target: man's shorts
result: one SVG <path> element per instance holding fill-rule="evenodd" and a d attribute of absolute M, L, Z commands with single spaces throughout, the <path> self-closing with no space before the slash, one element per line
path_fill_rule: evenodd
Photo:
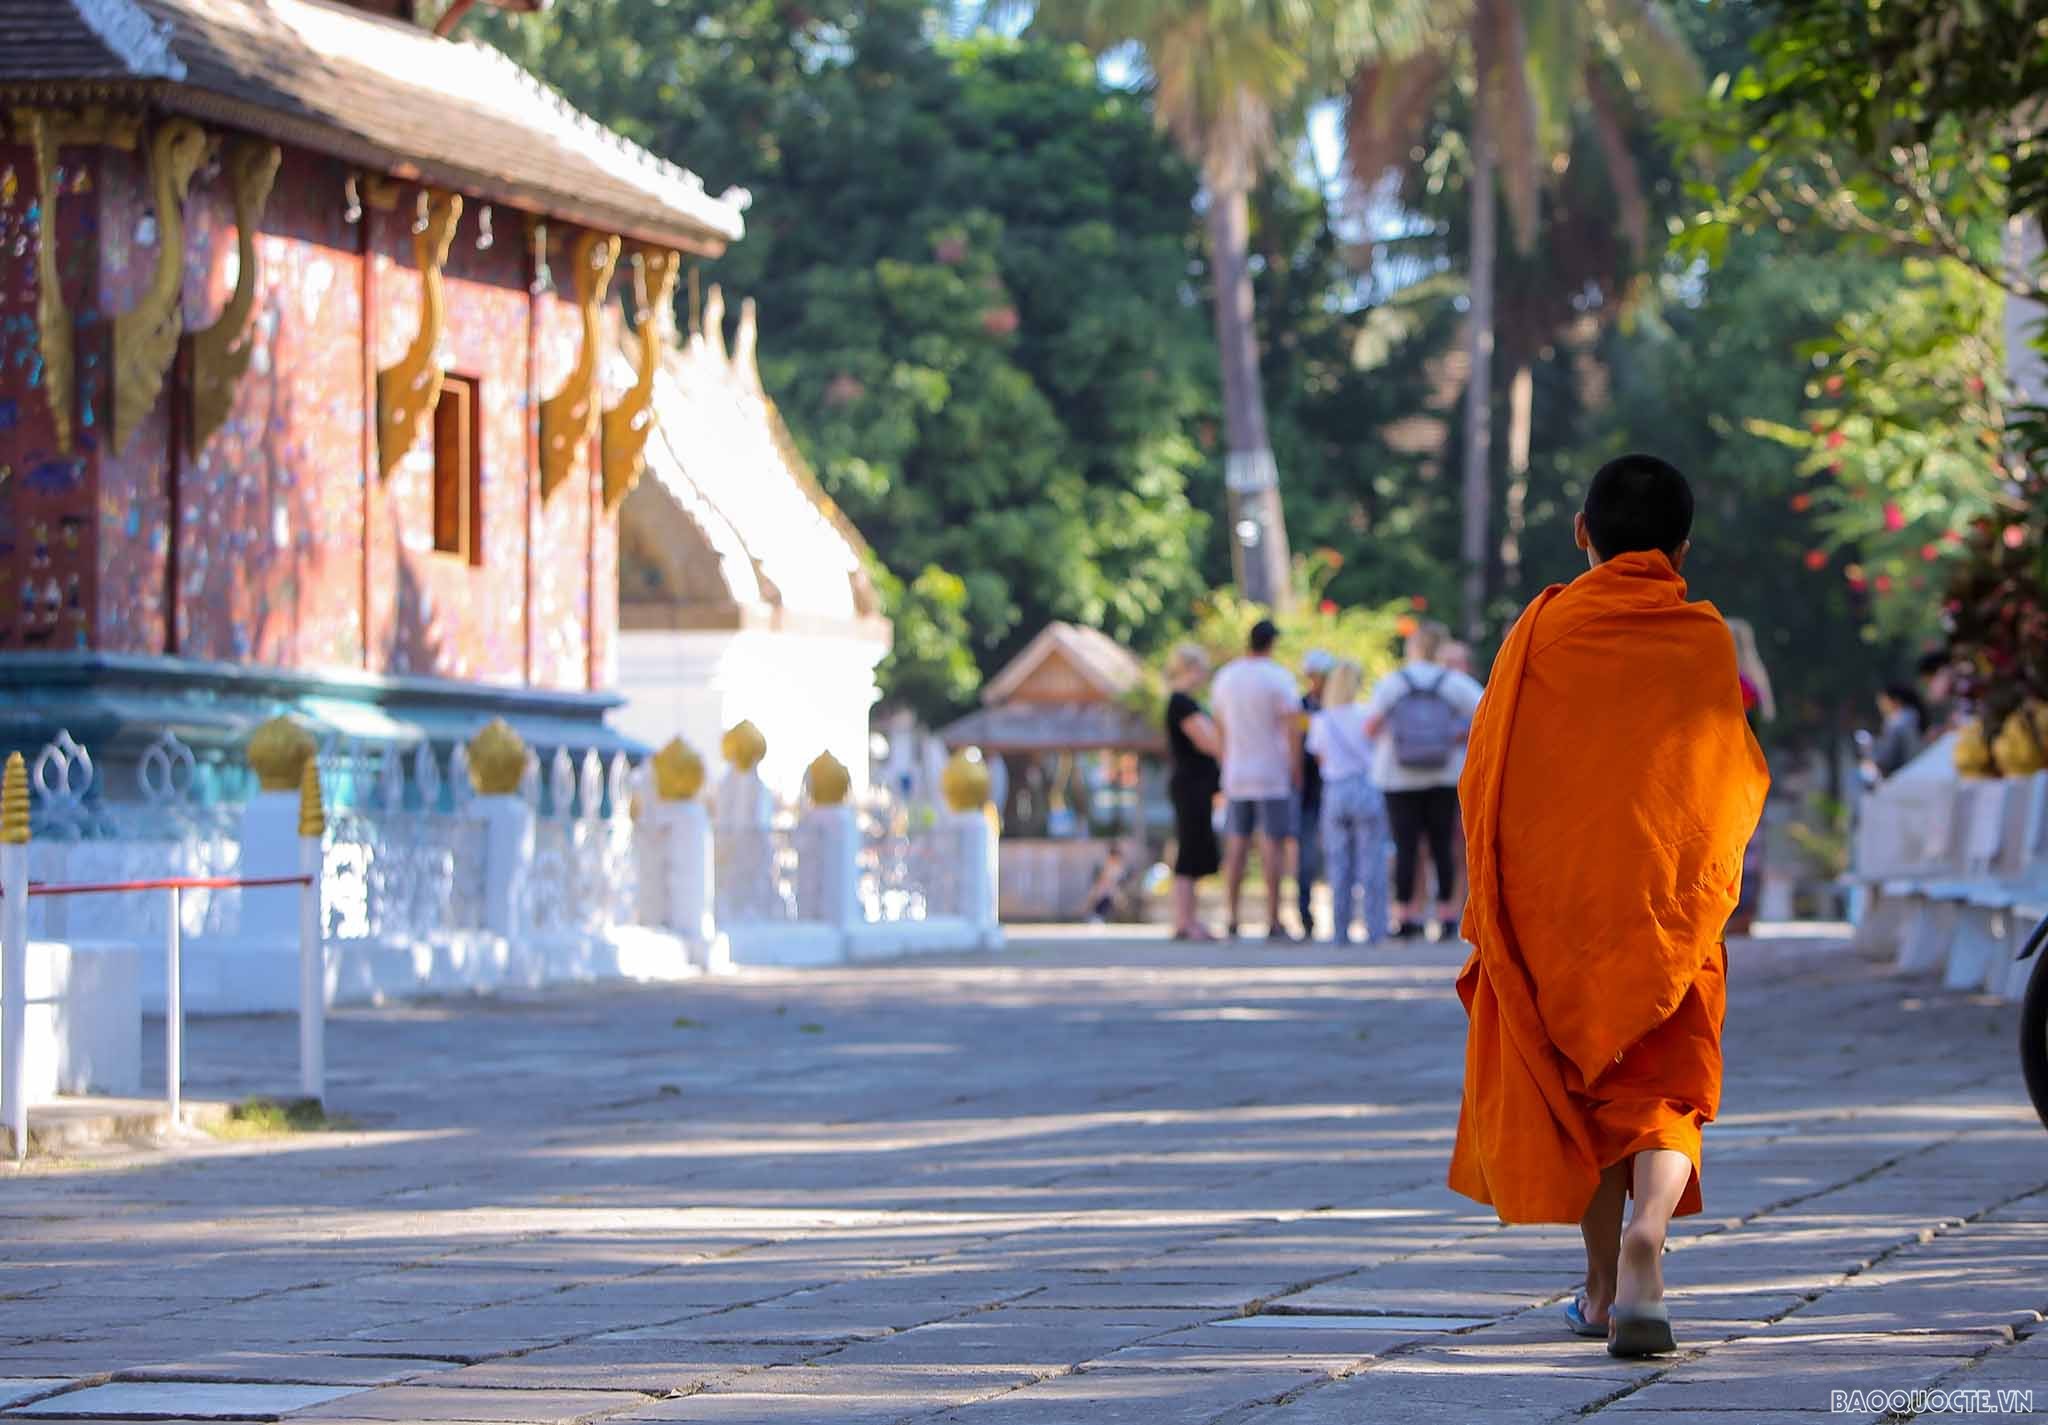
<path fill-rule="evenodd" d="M 1225 828 L 1229 836 L 1248 837 L 1256 833 L 1271 839 L 1294 839 L 1297 835 L 1297 805 L 1294 797 L 1254 800 L 1232 800 L 1227 804 Z"/>

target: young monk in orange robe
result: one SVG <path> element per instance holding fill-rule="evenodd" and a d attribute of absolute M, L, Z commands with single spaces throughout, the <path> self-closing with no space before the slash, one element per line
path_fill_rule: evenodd
<path fill-rule="evenodd" d="M 1744 850 L 1761 814 L 1769 776 L 1745 717 L 1732 637 L 1712 605 L 1688 602 L 1680 571 L 1690 546 L 1693 496 L 1679 471 L 1652 456 L 1626 455 L 1600 469 L 1574 526 L 1591 571 L 1536 598 L 1506 637 L 1473 723 L 1461 791 L 1471 881 L 1464 936 L 1476 946 L 1457 982 L 1470 1019 L 1463 1100 L 1448 1182 L 1511 1222 L 1579 1222 L 1587 1248 L 1587 1288 L 1565 1313 L 1575 1332 L 1606 1337 L 1618 1356 L 1674 1350 L 1659 1261 L 1672 1215 L 1700 1212 L 1701 1128 L 1718 1110 L 1725 980 L 1724 930 L 1737 902 Z M 1633 1194 L 1635 1211 L 1623 1231 L 1624 1199 Z"/>

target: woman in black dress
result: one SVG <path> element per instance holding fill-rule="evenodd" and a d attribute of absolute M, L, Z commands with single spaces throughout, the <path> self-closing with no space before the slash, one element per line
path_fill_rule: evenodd
<path fill-rule="evenodd" d="M 1209 678 L 1208 660 L 1201 647 L 1187 643 L 1173 650 L 1166 668 L 1171 689 L 1165 720 L 1171 764 L 1170 794 L 1175 814 L 1177 852 L 1174 866 L 1173 935 L 1176 940 L 1210 940 L 1215 939 L 1196 919 L 1196 882 L 1220 869 L 1221 853 L 1213 822 L 1213 805 L 1220 788 L 1219 735 L 1215 724 L 1193 695 Z"/>

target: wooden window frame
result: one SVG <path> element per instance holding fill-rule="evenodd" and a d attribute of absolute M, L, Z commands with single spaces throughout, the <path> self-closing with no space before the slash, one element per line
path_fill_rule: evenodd
<path fill-rule="evenodd" d="M 477 378 L 448 372 L 432 417 L 433 436 L 432 537 L 434 552 L 476 567 L 483 564 L 482 516 L 483 466 L 481 455 L 481 381 Z"/>

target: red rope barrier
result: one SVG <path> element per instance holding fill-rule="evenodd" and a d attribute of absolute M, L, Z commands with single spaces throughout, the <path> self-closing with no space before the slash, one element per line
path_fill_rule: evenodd
<path fill-rule="evenodd" d="M 31 882 L 28 887 L 29 897 L 135 892 L 155 890 L 242 889 L 309 885 L 313 878 L 305 873 L 291 876 L 248 878 L 226 877 L 176 877 L 109 883 L 63 883 Z"/>

